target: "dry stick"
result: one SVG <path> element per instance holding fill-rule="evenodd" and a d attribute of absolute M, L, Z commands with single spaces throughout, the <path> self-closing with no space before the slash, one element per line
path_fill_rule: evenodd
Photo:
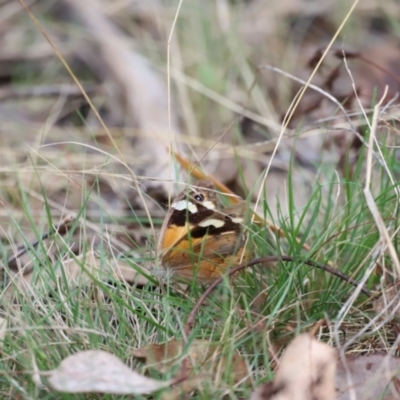
<path fill-rule="evenodd" d="M 41 238 L 32 243 L 30 246 L 26 246 L 21 249 L 8 258 L 7 265 L 9 268 L 13 268 L 13 263 L 19 258 L 26 253 L 32 248 L 36 248 L 40 242 L 47 239 L 50 235 L 54 233 L 58 233 L 62 234 L 64 233 L 63 228 L 65 228 L 75 219 L 72 215 L 67 215 L 58 225 L 54 225 L 50 230 L 43 234 Z"/>

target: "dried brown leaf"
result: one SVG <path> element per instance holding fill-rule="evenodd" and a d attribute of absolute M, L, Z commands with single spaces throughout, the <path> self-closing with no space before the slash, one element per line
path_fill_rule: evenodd
<path fill-rule="evenodd" d="M 74 354 L 63 360 L 58 368 L 52 371 L 49 380 L 50 386 L 56 391 L 72 393 L 86 393 L 91 392 L 100 393 L 123 394 L 140 394 L 151 393 L 171 385 L 171 381 L 160 381 L 145 377 L 135 372 L 126 366 L 122 361 L 112 354 L 103 351 L 95 350 L 90 350 Z"/>
<path fill-rule="evenodd" d="M 292 341 L 281 358 L 275 379 L 272 384 L 269 383 L 258 388 L 253 393 L 250 400 L 330 400 L 335 399 L 335 382 L 336 360 L 336 351 L 328 345 L 318 341 L 308 334 L 302 334 Z"/>
<path fill-rule="evenodd" d="M 391 383 L 392 379 L 400 372 L 400 359 L 385 353 L 376 353 L 354 357 L 347 357 L 344 361 L 340 362 L 338 366 L 336 382 L 338 394 L 338 400 L 347 400 L 355 397 L 358 400 L 374 400 L 380 398 L 385 391 L 390 388 L 394 389 Z M 350 396 L 352 391 L 353 397 Z"/>

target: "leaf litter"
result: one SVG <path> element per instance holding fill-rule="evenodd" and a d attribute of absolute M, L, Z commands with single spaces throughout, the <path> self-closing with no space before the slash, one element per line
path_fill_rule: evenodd
<path fill-rule="evenodd" d="M 43 225 L 44 192 L 54 218 L 85 207 L 89 219 L 83 224 L 98 224 L 101 211 L 123 220 L 132 213 L 131 205 L 140 212 L 143 205 L 129 183 L 124 166 L 102 155 L 98 150 L 113 152 L 111 143 L 77 91 L 71 91 L 70 87 L 33 85 L 21 90 L 10 84 L 15 64 L 26 70 L 39 70 L 55 61 L 54 53 L 35 30 L 23 23 L 2 27 L 0 66 L 2 96 L 0 105 L 1 183 L 1 239 L 11 247 L 27 240 L 12 218 L 19 214 L 18 226 L 31 234 L 32 224 L 20 208 L 28 201 L 33 211 L 32 219 L 39 226 Z M 83 82 L 106 121 L 135 173 L 145 176 L 143 181 L 160 203 L 166 203 L 170 161 L 165 141 L 170 123 L 172 134 L 187 144 L 194 140 L 182 134 L 182 127 L 196 125 L 187 120 L 190 110 L 180 115 L 174 106 L 168 123 L 167 88 L 153 61 L 144 57 L 136 43 L 130 41 L 114 21 L 123 22 L 128 14 L 139 20 L 153 38 L 162 37 L 165 28 L 151 9 L 139 10 L 134 6 L 102 4 L 94 1 L 84 5 L 71 0 L 72 14 L 62 13 L 61 21 L 75 24 L 87 32 L 99 48 L 48 25 L 47 29 L 60 45 L 68 62 L 78 64 L 83 60 L 98 82 Z M 297 136 L 289 130 L 273 162 L 273 171 L 268 177 L 267 201 L 271 209 L 288 202 L 286 189 L 282 183 L 288 178 L 289 160 L 295 160 L 297 166 L 292 174 L 297 205 L 306 204 L 309 194 L 308 182 L 321 177 L 315 166 L 321 158 L 345 176 L 346 156 L 350 162 L 351 174 L 359 157 L 364 131 L 358 124 L 357 102 L 344 67 L 328 60 L 313 82 L 342 103 L 347 115 L 337 115 L 337 104 L 332 104 L 324 94 L 307 92 L 291 122 L 292 129 L 303 126 Z M 387 391 L 385 399 L 396 397 L 398 358 L 385 352 L 348 356 L 337 365 L 336 393 L 332 394 L 335 350 L 309 336 L 300 335 L 289 344 L 282 356 L 273 382 L 251 395 L 260 398 L 285 399 L 286 392 L 295 399 L 310 398 L 310 392 L 317 399 L 373 399 Z M 285 20 L 290 26 L 294 14 L 299 16 L 295 25 L 312 15 L 316 17 L 297 54 L 298 60 L 286 63 L 296 66 L 296 75 L 307 79 L 310 61 L 324 44 L 320 37 L 334 32 L 333 4 L 322 2 L 311 10 L 308 2 L 298 0 L 274 4 L 275 13 L 260 1 L 248 2 L 241 16 L 237 29 L 252 49 L 257 49 L 252 56 L 252 65 L 265 65 L 265 58 L 261 50 L 267 42 L 274 58 L 281 59 L 286 48 L 275 39 L 278 22 Z M 259 176 L 268 164 L 278 133 L 262 125 L 262 119 L 252 118 L 247 111 L 260 110 L 260 103 L 249 101 L 252 94 L 234 82 L 228 82 L 225 95 L 248 119 L 241 126 L 244 142 L 239 150 L 247 150 L 247 155 L 236 158 L 236 146 L 232 128 L 223 138 L 228 146 L 213 149 L 201 163 L 210 172 L 239 192 L 243 190 L 243 180 L 250 186 L 259 186 Z M 128 394 L 149 392 L 173 385 L 174 381 L 157 381 L 137 374 L 110 353 L 90 351 L 67 357 L 50 375 L 49 381 L 55 390 Z M 112 277 L 144 286 L 150 282 L 128 263 L 114 257 L 114 250 L 136 249 L 136 243 L 145 244 L 140 235 L 132 242 L 119 242 L 115 236 L 108 241 L 108 258 L 99 257 L 95 248 L 104 243 L 104 236 L 94 233 L 84 238 L 78 232 L 76 254 L 66 254 L 56 241 L 49 240 L 41 256 L 51 258 L 58 278 L 64 274 L 72 288 L 89 285 L 92 280 Z M 347 54 L 362 103 L 367 109 L 376 85 L 380 94 L 389 75 L 372 69 Z M 283 93 L 292 98 L 302 83 L 288 80 L 283 91 L 271 86 L 279 80 L 279 73 L 260 69 L 259 83 L 265 92 L 272 93 L 274 112 L 267 115 L 277 127 L 287 106 Z M 169 358 L 181 360 L 185 341 L 175 339 L 166 343 L 147 345 L 137 351 L 162 373 L 174 365 Z M 398 73 L 397 43 L 375 34 L 358 46 L 365 57 L 378 59 L 390 71 Z M 213 372 L 212 355 L 217 354 L 224 368 L 228 363 L 213 344 L 206 340 L 193 342 L 187 349 L 187 372 L 191 373 L 196 364 L 203 365 L 195 373 Z M 29 252 L 19 259 L 19 267 L 7 272 L 15 284 L 13 291 L 29 293 L 36 286 L 31 282 L 33 265 L 38 262 L 37 255 Z M 397 283 L 381 288 L 382 296 L 374 301 L 374 311 L 386 322 L 398 313 Z M 216 138 L 214 120 L 192 130 L 208 137 L 197 137 L 193 152 L 175 142 L 180 153 L 198 160 L 210 150 L 209 141 Z M 75 110 L 83 114 L 91 131 L 90 139 L 76 124 L 70 113 Z M 238 353 L 238 367 L 233 370 L 236 382 L 252 373 Z M 368 21 L 374 16 L 372 2 L 363 2 L 358 11 L 361 20 Z M 384 132 L 387 126 L 378 128 L 378 139 L 395 146 L 394 137 Z M 194 376 L 183 392 L 188 393 L 201 386 L 202 376 Z M 1 15 L 17 16 L 22 10 L 6 2 Z M 27 35 L 32 39 L 29 48 L 21 52 L 17 49 Z M 0 338 L 5 339 L 13 327 L 3 323 Z M 150 198 L 147 205 L 154 214 L 161 210 Z M 86 189 L 94 189 L 87 201 L 81 197 Z M 240 159 L 242 177 L 238 177 L 236 159 Z M 147 227 L 138 224 L 132 229 L 144 231 Z M 390 90 L 396 91 L 396 82 L 390 81 Z M 393 118 L 390 114 L 381 118 L 387 123 Z M 88 251 L 81 243 L 85 241 L 91 245 Z M 185 95 L 181 93 L 172 102 L 181 100 Z M 190 100 L 181 107 L 190 108 Z M 184 181 L 184 175 L 178 174 L 178 180 Z"/>
<path fill-rule="evenodd" d="M 101 393 L 126 394 L 139 394 L 152 393 L 166 387 L 171 385 L 171 381 L 160 381 L 143 376 L 128 368 L 125 364 L 112 354 L 98 350 L 88 350 L 70 356 L 62 361 L 58 368 L 49 372 L 48 380 L 50 385 L 53 389 L 61 392 L 76 393 L 86 393 L 90 392 Z"/>

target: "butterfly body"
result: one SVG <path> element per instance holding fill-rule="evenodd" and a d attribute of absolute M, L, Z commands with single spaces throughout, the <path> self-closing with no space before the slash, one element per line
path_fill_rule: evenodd
<path fill-rule="evenodd" d="M 196 280 L 200 283 L 205 284 L 211 283 L 229 268 L 247 259 L 247 253 L 245 249 L 245 236 L 243 232 L 244 213 L 246 208 L 244 202 L 219 210 L 217 199 L 217 192 L 211 180 L 202 180 L 197 182 L 190 188 L 183 190 L 173 201 L 168 211 L 161 229 L 158 245 L 158 257 L 162 267 L 171 271 L 174 278 L 187 281 Z"/>

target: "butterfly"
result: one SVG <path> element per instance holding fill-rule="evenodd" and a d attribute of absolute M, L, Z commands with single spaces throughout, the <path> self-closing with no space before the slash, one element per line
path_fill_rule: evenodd
<path fill-rule="evenodd" d="M 165 217 L 158 240 L 157 251 L 159 262 L 162 268 L 171 272 L 173 279 L 189 282 L 195 280 L 201 284 L 209 284 L 219 277 L 229 268 L 247 260 L 249 255 L 245 248 L 246 238 L 244 228 L 246 205 L 244 201 L 230 207 L 219 209 L 216 189 L 211 180 L 205 179 L 197 182 L 189 188 L 185 189 L 175 197 Z"/>

